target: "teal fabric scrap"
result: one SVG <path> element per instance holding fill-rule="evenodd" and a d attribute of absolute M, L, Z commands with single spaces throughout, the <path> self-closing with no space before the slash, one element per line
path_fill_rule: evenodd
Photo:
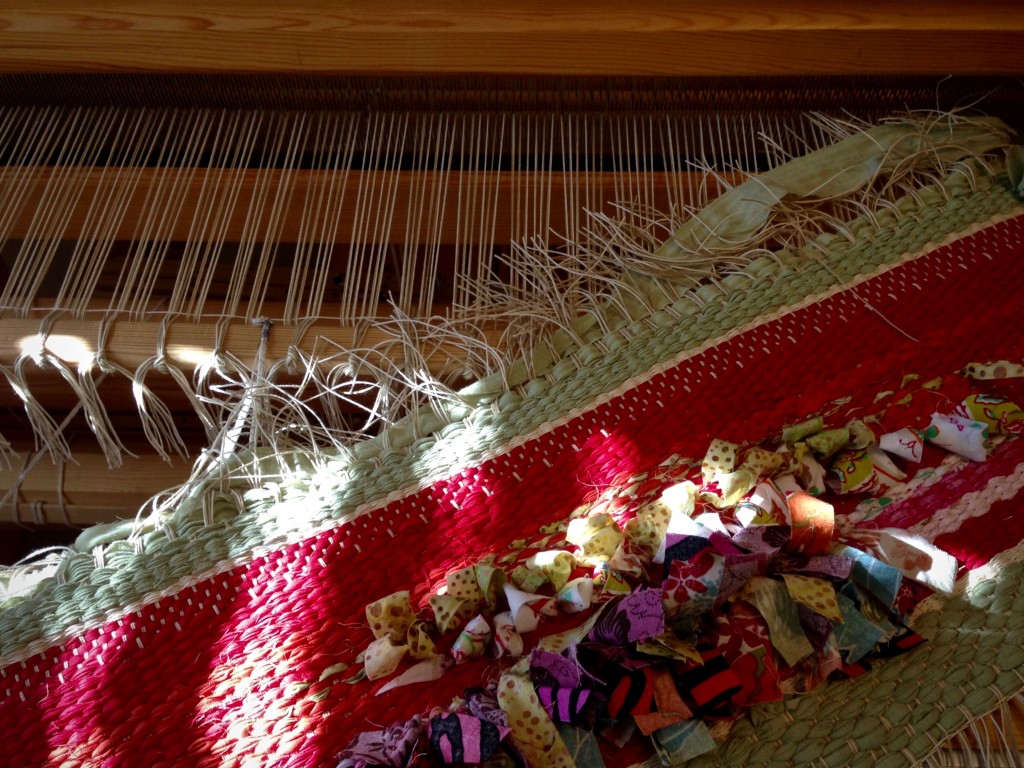
<path fill-rule="evenodd" d="M 864 617 L 857 608 L 856 604 L 840 591 L 836 596 L 843 622 L 834 624 L 833 633 L 838 649 L 845 654 L 845 659 L 848 664 L 856 663 L 872 650 L 882 637 L 884 631 Z"/>
<path fill-rule="evenodd" d="M 903 577 L 903 572 L 899 569 L 889 565 L 854 547 L 841 545 L 833 549 L 833 553 L 850 558 L 853 562 L 851 577 L 856 584 L 869 592 L 882 602 L 887 608 L 891 608 L 895 602 Z"/>
<path fill-rule="evenodd" d="M 713 751 L 716 745 L 711 733 L 701 720 L 689 719 L 656 731 L 652 736 L 657 754 L 663 766 L 667 768 L 677 768 L 700 755 Z"/>

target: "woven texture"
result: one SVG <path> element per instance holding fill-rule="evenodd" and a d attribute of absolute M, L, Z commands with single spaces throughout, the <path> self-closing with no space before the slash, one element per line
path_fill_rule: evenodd
<path fill-rule="evenodd" d="M 842 398 L 864 409 L 908 372 L 927 380 L 975 361 L 1024 357 L 1024 337 L 1003 330 L 1020 327 L 1024 214 L 1016 200 L 995 183 L 970 191 L 909 202 L 902 214 L 864 228 L 863 237 L 830 240 L 811 260 L 767 259 L 696 304 L 685 295 L 646 321 L 627 325 L 574 350 L 544 376 L 408 451 L 383 451 L 338 473 L 327 470 L 250 498 L 246 510 L 220 508 L 177 521 L 177 528 L 108 549 L 101 564 L 82 554 L 28 599 L 4 611 L 0 641 L 0 729 L 8 746 L 0 760 L 5 765 L 334 765 L 334 756 L 357 732 L 442 706 L 487 674 L 484 661 L 460 666 L 436 682 L 374 697 L 381 684 L 360 678 L 357 656 L 372 638 L 363 613 L 368 602 L 406 588 L 418 599 L 437 589 L 449 571 L 495 554 L 549 544 L 557 535 L 544 530 L 599 493 L 662 466 L 668 457 L 699 457 L 713 438 L 756 442 Z M 1024 688 L 1024 571 L 1011 556 L 1003 568 L 983 571 L 994 558 L 1024 537 L 1024 516 L 1016 516 L 1019 456 L 963 469 L 964 494 L 935 505 L 943 514 L 914 513 L 912 499 L 903 506 L 903 524 L 931 527 L 943 545 L 980 574 L 960 594 L 923 611 L 917 627 L 931 642 L 853 682 L 840 683 L 754 712 L 717 752 L 694 765 L 908 765 L 925 757 L 947 736 Z"/>
<path fill-rule="evenodd" d="M 916 254 L 929 243 L 939 242 L 1015 209 L 1019 203 L 997 185 L 987 185 L 974 194 L 962 189 L 947 200 L 923 194 L 920 204 L 908 200 L 901 217 L 877 216 L 879 228 L 863 226 L 865 236 L 852 242 L 833 239 L 813 261 L 800 263 L 793 257 L 764 258 L 746 270 L 756 277 L 736 276 L 728 293 L 717 288 L 686 295 L 657 315 L 592 341 L 586 348 L 567 351 L 557 375 L 552 372 L 443 431 L 438 441 L 423 440 L 410 451 L 385 452 L 319 475 L 312 484 L 294 480 L 259 498 L 240 515 L 232 499 L 224 501 L 210 516 L 200 509 L 189 515 L 180 515 L 170 530 L 160 529 L 139 535 L 138 542 L 117 544 L 106 551 L 102 563 L 85 554 L 69 558 L 63 569 L 69 578 L 47 582 L 32 600 L 6 611 L 0 642 L 0 659 L 16 659 L 48 647 L 158 593 L 174 593 L 182 582 L 230 569 L 234 562 L 249 562 L 253 555 L 309 535 L 386 504 L 436 480 L 443 489 L 454 468 L 478 465 L 495 455 L 508 453 L 531 437 L 610 397 L 659 368 L 670 368 L 675 360 L 695 360 L 677 369 L 676 377 L 711 376 L 705 371 L 719 356 L 712 345 L 750 326 L 749 342 L 755 351 L 781 359 L 798 359 L 790 335 L 760 325 L 769 314 L 813 299 L 880 268 Z M 704 451 L 710 433 L 730 426 L 709 418 L 690 444 L 695 454 Z M 759 377 L 750 396 L 785 402 L 793 393 L 775 389 Z M 830 328 L 839 317 L 828 307 L 817 309 L 820 332 L 834 339 L 841 330 Z M 676 394 L 689 410 L 700 404 L 689 377 Z M 833 359 L 856 360 L 855 351 L 828 342 Z M 779 425 L 767 414 L 761 429 Z M 714 389 L 714 379 L 704 379 L 705 390 Z M 878 379 L 890 375 L 879 364 Z M 515 456 L 520 462 L 532 445 Z M 882 321 L 871 317 L 872 330 Z M 629 471 L 632 458 L 619 469 Z M 877 353 L 868 345 L 869 359 Z M 437 490 L 440 498 L 451 491 Z"/>

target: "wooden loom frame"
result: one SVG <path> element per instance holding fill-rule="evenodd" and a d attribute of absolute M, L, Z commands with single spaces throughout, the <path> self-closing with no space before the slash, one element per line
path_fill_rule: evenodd
<path fill-rule="evenodd" d="M 701 0 L 683 5 L 672 0 L 644 0 L 624 6 L 615 0 L 555 4 L 530 1 L 503 8 L 472 7 L 450 0 L 408 7 L 393 0 L 360 0 L 340 6 L 325 0 L 305 0 L 284 10 L 270 0 L 184 0 L 168 10 L 143 2 L 61 0 L 46 5 L 0 1 L 0 75 L 161 73 L 172 75 L 339 75 L 359 77 L 425 76 L 564 77 L 726 77 L 743 78 L 915 75 L 1024 75 L 1024 10 L 990 0 L 972 4 L 915 0 L 899 5 L 877 1 L 825 8 L 812 0 L 761 2 L 745 0 L 728 5 Z M 79 464 L 60 469 L 43 460 L 20 484 L 26 502 L 14 506 L 21 521 L 86 524 L 109 518 L 111 508 L 130 509 L 153 492 L 173 485 L 187 476 L 186 462 L 171 466 L 151 454 L 135 460 L 115 481 L 104 477 L 101 454 L 78 455 Z M 111 335 L 127 366 L 151 352 L 159 328 L 118 321 Z M 17 339 L 38 327 L 37 321 L 0 318 L 0 361 L 18 355 Z M 229 343 L 241 359 L 252 359 L 259 342 L 259 328 L 232 328 Z M 60 319 L 53 332 L 94 339 L 97 323 Z M 212 339 L 217 331 L 211 324 L 171 330 L 192 342 Z M 334 326 L 310 329 L 307 339 L 322 334 L 344 344 L 352 330 Z M 72 515 L 66 521 L 51 496 L 59 485 Z M 0 470 L 0 487 L 10 488 L 22 467 Z M 42 506 L 29 503 L 32 498 L 48 500 Z"/>

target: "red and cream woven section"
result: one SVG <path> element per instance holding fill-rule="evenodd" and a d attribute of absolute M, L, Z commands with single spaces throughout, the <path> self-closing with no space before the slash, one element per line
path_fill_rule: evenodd
<path fill-rule="evenodd" d="M 782 311 L 630 380 L 629 386 L 526 435 L 485 461 L 361 515 L 355 520 L 241 565 L 7 667 L 0 672 L 0 765 L 329 766 L 354 734 L 445 705 L 468 686 L 488 677 L 486 660 L 461 665 L 436 682 L 375 696 L 382 683 L 361 679 L 357 655 L 373 639 L 363 613 L 368 602 L 410 588 L 414 605 L 442 582 L 449 571 L 504 551 L 630 477 L 655 470 L 669 456 L 701 457 L 714 437 L 745 443 L 766 439 L 783 424 L 799 422 L 839 398 L 851 396 L 849 407 L 870 406 L 879 391 L 897 389 L 907 373 L 927 379 L 957 370 L 973 360 L 1020 359 L 1024 354 L 1024 216 L 1016 216 L 911 257 L 860 282 Z M 974 568 L 1024 538 L 1021 516 L 1006 523 L 1005 536 L 993 537 L 984 529 L 1020 495 L 1024 440 L 984 464 L 953 466 L 941 481 L 879 511 L 887 523 L 919 530 Z"/>

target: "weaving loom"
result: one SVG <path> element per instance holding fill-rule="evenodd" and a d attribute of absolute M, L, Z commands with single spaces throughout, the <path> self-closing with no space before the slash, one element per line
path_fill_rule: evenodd
<path fill-rule="evenodd" d="M 727 20 L 705 7 L 680 13 L 651 3 L 627 19 L 600 5 L 567 13 L 524 8 L 521 17 L 429 8 L 403 25 L 371 7 L 331 12 L 204 8 L 168 18 L 121 6 L 5 11 L 0 139 L 0 368 L 7 382 L 3 514 L 23 525 L 89 525 L 72 546 L 3 572 L 0 602 L 0 722 L 10 746 L 0 765 L 404 765 L 452 762 L 543 766 L 1016 764 L 1012 719 L 1024 684 L 1020 549 L 1021 320 L 1024 166 L 1019 65 L 1024 19 L 995 7 L 893 13 L 871 6 L 859 18 L 743 7 Z"/>

